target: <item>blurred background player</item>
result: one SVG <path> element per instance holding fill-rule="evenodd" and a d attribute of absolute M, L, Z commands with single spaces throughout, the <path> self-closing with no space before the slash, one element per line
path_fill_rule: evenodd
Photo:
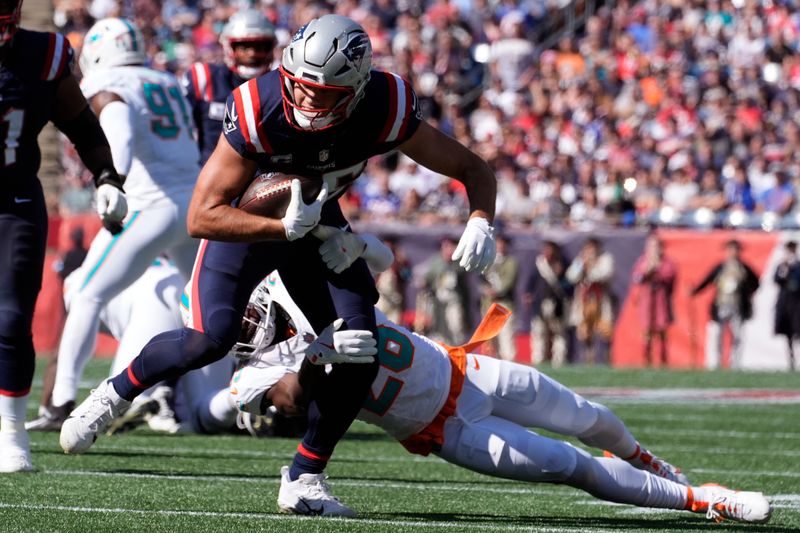
<path fill-rule="evenodd" d="M 587 400 L 531 367 L 467 352 L 496 334 L 510 314 L 502 308 L 493 307 L 466 346 L 446 347 L 391 322 L 378 310 L 378 354 L 382 366 L 357 417 L 379 426 L 411 452 L 426 455 L 433 452 L 450 463 L 492 476 L 523 481 L 567 484 L 609 501 L 650 507 L 706 513 L 708 518 L 725 518 L 746 522 L 766 522 L 772 513 L 768 501 L 759 492 L 735 492 L 719 486 L 689 486 L 689 481 L 679 470 L 642 447 L 618 417 L 604 406 Z M 253 296 L 292 315 L 297 334 L 280 344 L 260 343 L 247 363 L 235 374 L 230 391 L 240 409 L 261 416 L 270 405 L 287 414 L 302 414 L 308 386 L 321 341 L 312 334 L 279 277 L 271 276 L 268 283 L 260 285 Z M 606 457 L 595 457 L 573 445 L 536 434 L 527 427 L 539 427 L 556 433 L 576 437 L 585 445 L 606 450 Z M 278 500 L 279 509 L 292 512 L 300 505 L 284 466 Z M 262 330 L 277 332 L 275 312 L 262 314 Z M 304 474 L 302 482 L 321 482 L 321 478 Z"/>
<path fill-rule="evenodd" d="M 276 41 L 274 27 L 261 12 L 254 9 L 244 9 L 232 15 L 220 34 L 220 42 L 223 48 L 225 64 L 194 63 L 184 76 L 182 81 L 185 95 L 189 103 L 193 119 L 197 128 L 197 140 L 200 151 L 201 165 L 210 157 L 222 132 L 223 121 L 225 114 L 225 103 L 232 90 L 243 83 L 268 71 L 273 63 L 273 51 Z"/>
<path fill-rule="evenodd" d="M 572 286 L 566 278 L 566 265 L 561 247 L 555 241 L 545 240 L 542 244 L 542 249 L 535 259 L 535 274 L 530 280 L 525 293 L 525 303 L 531 305 L 532 325 L 531 323 L 533 364 L 538 366 L 548 361 L 554 368 L 566 364 L 568 347 L 567 336 L 567 316 L 569 311 Z"/>
<path fill-rule="evenodd" d="M 789 369 L 794 371 L 795 367 L 794 342 L 800 335 L 800 298 L 800 261 L 797 254 L 797 241 L 787 241 L 784 246 L 784 257 L 776 269 L 773 279 L 779 288 L 779 292 L 775 308 L 775 334 L 785 336 L 787 341 Z"/>
<path fill-rule="evenodd" d="M 725 330 L 729 330 L 731 335 L 730 358 L 730 368 L 739 368 L 741 363 L 741 354 L 743 323 L 752 316 L 752 297 L 759 286 L 759 279 L 751 267 L 741 259 L 741 244 L 736 240 L 730 240 L 725 245 L 725 258 L 710 270 L 704 278 L 690 293 L 693 297 L 712 284 L 716 289 L 710 312 L 710 319 L 707 325 L 706 352 L 705 357 L 706 368 L 711 370 L 719 368 L 722 361 L 723 341 Z"/>
<path fill-rule="evenodd" d="M 633 269 L 632 278 L 637 290 L 634 297 L 634 302 L 638 305 L 639 317 L 642 321 L 645 339 L 645 360 L 649 366 L 653 366 L 653 343 L 655 336 L 659 339 L 661 365 L 665 367 L 668 363 L 668 349 L 667 334 L 669 326 L 673 320 L 672 298 L 676 275 L 676 266 L 670 259 L 664 256 L 663 244 L 656 234 L 652 234 L 647 237 L 644 254 L 638 259 Z"/>
<path fill-rule="evenodd" d="M 235 343 L 249 295 L 265 275 L 277 268 L 288 285 L 296 289 L 296 300 L 318 332 L 340 316 L 348 329 L 376 332 L 373 306 L 378 296 L 366 263 L 359 258 L 358 245 L 342 237 L 340 246 L 348 258 L 335 272 L 327 269 L 319 254 L 319 240 L 306 236 L 319 222 L 340 228 L 349 225 L 335 201 L 362 172 L 369 157 L 397 149 L 434 171 L 463 182 L 471 207 L 470 219 L 451 258 L 467 270 L 484 271 L 495 259 L 493 220 L 497 183 L 486 161 L 422 120 L 411 85 L 395 74 L 371 70 L 372 48 L 363 27 L 343 16 L 325 15 L 301 28 L 283 52 L 280 68 L 239 86 L 228 99 L 222 138 L 199 176 L 188 218 L 189 233 L 207 239 L 201 246 L 193 278 L 190 327 L 162 334 L 152 340 L 126 371 L 104 383 L 64 422 L 60 442 L 67 453 L 84 453 L 112 419 L 124 412 L 132 399 L 153 383 L 174 377 L 224 357 Z M 321 474 L 336 445 L 353 420 L 377 370 L 377 363 L 340 366 L 327 375 L 312 400 L 308 415 L 309 427 L 290 468 L 289 478 L 296 481 L 301 474 Z M 324 184 L 316 199 L 308 205 L 302 198 L 299 180 L 292 183 L 292 199 L 283 219 L 256 216 L 230 205 L 251 181 L 257 169 L 321 178 Z M 340 511 L 324 509 L 326 488 L 306 493 L 307 514 L 336 513 Z"/>
<path fill-rule="evenodd" d="M 60 34 L 34 32 L 19 28 L 22 0 L 0 0 L 0 165 L 3 184 L 0 196 L 0 472 L 32 471 L 28 436 L 24 426 L 27 401 L 34 372 L 35 358 L 31 329 L 34 307 L 42 282 L 47 230 L 47 215 L 42 187 L 37 176 L 41 160 L 37 136 L 48 121 L 52 121 L 74 143 L 79 155 L 92 174 L 97 188 L 97 210 L 106 226 L 117 232 L 127 210 L 121 179 L 115 171 L 108 143 L 97 119 L 92 113 L 72 73 L 73 51 L 66 39 Z"/>
<path fill-rule="evenodd" d="M 109 17 L 98 22 L 87 33 L 79 63 L 84 76 L 81 86 L 110 141 L 115 167 L 120 174 L 125 175 L 130 213 L 121 232 L 117 235 L 101 230 L 93 240 L 84 264 L 85 276 L 72 300 L 59 347 L 57 371 L 50 412 L 50 424 L 38 424 L 39 429 L 58 429 L 74 405 L 78 380 L 88 359 L 93 355 L 99 326 L 99 313 L 105 303 L 142 275 L 159 253 L 166 252 L 185 278 L 189 279 L 198 243 L 187 234 L 186 213 L 198 170 L 198 149 L 193 137 L 193 123 L 178 81 L 172 74 L 145 68 L 145 44 L 140 31 L 129 20 Z"/>
<path fill-rule="evenodd" d="M 111 366 L 110 375 L 114 375 L 127 367 L 131 360 L 152 336 L 169 329 L 173 329 L 182 325 L 179 305 L 184 279 L 176 267 L 163 257 L 155 259 L 143 274 L 125 289 L 110 299 L 99 311 L 100 329 L 120 342 Z M 172 387 L 157 385 L 138 397 L 137 402 L 126 414 L 127 418 L 120 420 L 121 424 L 113 429 L 117 430 L 134 418 L 146 422 L 151 430 L 173 433 L 179 429 L 171 403 Z M 65 281 L 64 301 L 67 311 L 71 311 L 71 305 L 86 275 L 84 267 L 73 272 Z"/>

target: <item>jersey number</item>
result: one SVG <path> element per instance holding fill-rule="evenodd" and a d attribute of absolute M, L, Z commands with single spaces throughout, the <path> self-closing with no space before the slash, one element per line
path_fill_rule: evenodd
<path fill-rule="evenodd" d="M 143 92 L 150 111 L 158 118 L 151 119 L 151 130 L 160 137 L 167 139 L 175 139 L 180 132 L 180 126 L 177 120 L 169 97 L 176 102 L 187 130 L 191 131 L 191 126 L 184 99 L 177 87 L 171 85 L 166 91 L 162 85 L 156 83 L 147 82 L 143 83 Z"/>
<path fill-rule="evenodd" d="M 10 166 L 16 162 L 16 151 L 19 145 L 19 138 L 22 131 L 24 116 L 24 110 L 20 109 L 10 108 L 5 113 L 0 121 L 0 126 L 7 125 L 5 133 L 0 130 L 0 138 L 4 138 L 4 166 Z"/>
<path fill-rule="evenodd" d="M 414 346 L 411 340 L 404 334 L 394 329 L 384 326 L 378 326 L 378 353 L 380 365 L 396 373 L 403 372 L 412 366 L 414 351 Z M 363 404 L 363 408 L 374 413 L 379 416 L 383 416 L 390 408 L 402 389 L 404 382 L 390 375 L 379 394 L 375 396 L 371 389 Z"/>

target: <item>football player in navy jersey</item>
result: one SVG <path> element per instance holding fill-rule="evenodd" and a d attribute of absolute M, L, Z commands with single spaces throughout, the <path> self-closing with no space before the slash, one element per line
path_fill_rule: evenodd
<path fill-rule="evenodd" d="M 34 370 L 35 358 L 31 330 L 34 307 L 41 285 L 47 232 L 47 215 L 42 188 L 37 176 L 41 159 L 37 136 L 48 121 L 52 121 L 75 145 L 80 157 L 94 176 L 97 187 L 97 208 L 106 228 L 118 232 L 127 210 L 121 179 L 115 170 L 107 140 L 72 74 L 73 52 L 66 38 L 59 34 L 34 32 L 19 28 L 22 0 L 0 0 L 0 175 L 2 182 L 0 193 L 0 472 L 32 471 L 28 436 L 24 428 L 26 405 Z"/>
<path fill-rule="evenodd" d="M 244 9 L 232 15 L 219 36 L 225 55 L 225 64 L 194 63 L 190 70 L 186 72 L 182 80 L 185 94 L 190 104 L 197 130 L 197 139 L 201 154 L 201 164 L 208 160 L 222 131 L 222 126 L 225 113 L 225 103 L 232 90 L 248 80 L 265 73 L 272 64 L 273 50 L 276 42 L 274 26 L 261 12 L 254 9 Z"/>
<path fill-rule="evenodd" d="M 376 332 L 373 306 L 379 297 L 366 263 L 360 257 L 363 248 L 349 231 L 340 232 L 325 244 L 325 263 L 320 256 L 320 241 L 312 232 L 318 225 L 348 228 L 336 199 L 359 176 L 369 157 L 397 149 L 426 167 L 464 183 L 472 211 L 453 258 L 468 271 L 482 272 L 494 261 L 495 247 L 492 224 L 496 195 L 496 178 L 484 160 L 422 120 L 412 86 L 395 74 L 371 70 L 371 44 L 362 27 L 344 16 L 325 15 L 301 28 L 283 52 L 280 68 L 237 87 L 228 99 L 222 137 L 199 176 L 188 214 L 189 232 L 203 239 L 193 272 L 188 327 L 156 336 L 126 370 L 98 387 L 63 425 L 60 442 L 67 454 L 85 452 L 101 432 L 130 405 L 130 401 L 149 385 L 222 358 L 238 338 L 240 319 L 253 289 L 269 271 L 276 268 L 315 331 L 321 331 L 338 316 L 349 330 Z M 280 506 L 286 512 L 332 516 L 351 516 L 355 513 L 330 494 L 323 471 L 334 447 L 354 419 L 377 372 L 377 362 L 364 358 L 366 364 L 340 364 L 321 376 L 308 409 L 309 428 L 282 483 L 281 493 L 293 495 L 293 504 Z M 299 181 L 292 182 L 292 199 L 282 219 L 250 214 L 231 206 L 259 171 L 271 170 L 317 178 L 323 182 L 321 192 L 310 205 L 303 201 Z M 333 334 L 334 348 L 347 336 Z"/>

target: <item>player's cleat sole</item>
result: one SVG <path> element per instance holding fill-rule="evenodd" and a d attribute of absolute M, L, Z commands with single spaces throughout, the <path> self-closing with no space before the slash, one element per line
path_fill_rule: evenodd
<path fill-rule="evenodd" d="M 29 439 L 26 431 L 15 431 L 13 432 L 0 432 L 0 473 L 12 473 L 31 472 L 36 470 L 31 462 Z"/>
<path fill-rule="evenodd" d="M 116 393 L 110 381 L 106 380 L 95 389 L 91 393 L 70 415 L 62 426 L 60 437 L 60 444 L 65 453 L 72 454 L 80 454 L 88 450 L 96 440 L 98 435 L 105 432 L 113 420 L 122 416 L 130 406 L 131 402 L 124 400 Z"/>
<path fill-rule="evenodd" d="M 158 401 L 148 398 L 136 398 L 132 403 L 130 408 L 120 417 L 112 421 L 106 432 L 107 436 L 131 430 L 147 422 L 148 418 L 157 413 L 159 409 L 159 405 Z"/>
<path fill-rule="evenodd" d="M 357 516 L 355 511 L 341 503 L 338 499 L 330 493 L 330 488 L 325 481 L 325 474 L 301 474 L 296 481 L 289 481 L 289 466 L 284 466 L 281 470 L 281 484 L 277 504 L 279 512 L 302 515 L 332 517 L 345 517 L 349 518 Z"/>
<path fill-rule="evenodd" d="M 709 484 L 702 486 L 707 495 L 702 501 L 695 501 L 691 503 L 691 511 L 701 513 L 705 512 L 707 518 L 716 522 L 720 522 L 726 519 L 739 522 L 750 523 L 765 523 L 770 520 L 772 509 L 770 503 L 761 492 L 734 491 L 718 485 Z"/>

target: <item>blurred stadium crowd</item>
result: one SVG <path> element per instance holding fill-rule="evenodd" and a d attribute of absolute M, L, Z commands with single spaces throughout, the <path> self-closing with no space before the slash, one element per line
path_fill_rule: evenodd
<path fill-rule="evenodd" d="M 331 11 L 352 17 L 366 28 L 373 42 L 376 67 L 392 70 L 412 80 L 428 119 L 489 160 L 499 179 L 498 213 L 509 227 L 564 225 L 587 230 L 601 226 L 646 224 L 777 228 L 799 226 L 798 193 L 800 189 L 800 60 L 795 53 L 800 43 L 800 19 L 793 0 L 658 0 L 579 3 L 593 11 L 578 38 L 567 34 L 547 50 L 538 45 L 542 26 L 576 3 L 563 0 L 347 0 L 339 2 L 263 0 L 256 4 L 275 24 L 279 43 L 275 57 L 301 22 Z M 145 33 L 153 66 L 181 74 L 195 61 L 222 61 L 218 35 L 228 17 L 247 2 L 207 0 L 55 0 L 55 22 L 78 50 L 84 33 L 96 18 L 119 15 L 134 19 Z M 405 159 L 375 159 L 345 201 L 352 207 L 349 217 L 412 219 L 419 225 L 461 219 L 467 208 L 463 193 L 446 180 Z M 69 149 L 65 149 L 66 186 L 59 199 L 63 214 L 89 209 L 91 189 Z"/>

